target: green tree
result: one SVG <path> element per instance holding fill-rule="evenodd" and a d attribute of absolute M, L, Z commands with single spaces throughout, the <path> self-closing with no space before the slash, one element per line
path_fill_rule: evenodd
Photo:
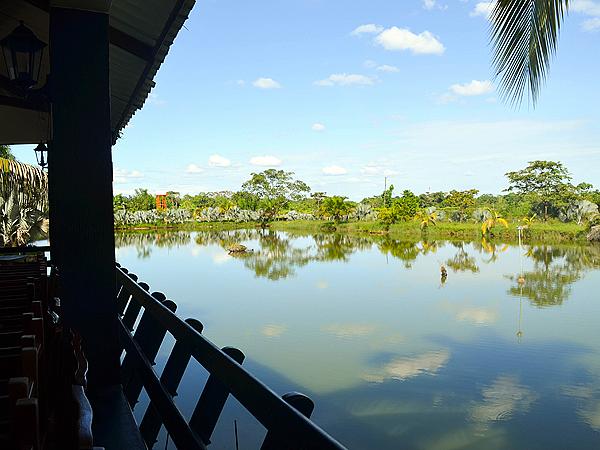
<path fill-rule="evenodd" d="M 231 199 L 238 207 L 245 210 L 250 210 L 255 211 L 258 209 L 259 201 L 259 197 L 249 192 L 243 191 L 239 191 L 234 193 Z"/>
<path fill-rule="evenodd" d="M 0 145 L 0 158 L 2 158 L 10 160 L 15 160 L 15 158 L 11 151 L 10 147 L 6 145 Z"/>
<path fill-rule="evenodd" d="M 114 211 L 121 210 L 127 210 L 128 208 L 128 198 L 122 194 L 118 194 L 113 197 L 113 207 Z"/>
<path fill-rule="evenodd" d="M 386 229 L 389 229 L 390 225 L 403 221 L 411 220 L 415 215 L 419 208 L 419 198 L 409 190 L 405 190 L 401 197 L 394 198 L 390 207 L 384 207 L 379 209 L 379 220 L 385 225 Z"/>
<path fill-rule="evenodd" d="M 527 91 L 531 100 L 535 104 L 539 96 L 540 89 L 544 82 L 548 72 L 550 60 L 556 51 L 559 33 L 565 14 L 568 10 L 569 0 L 496 0 L 490 17 L 491 35 L 493 50 L 493 64 L 495 72 L 500 78 L 500 91 L 504 98 L 518 104 L 522 99 L 524 92 Z"/>
<path fill-rule="evenodd" d="M 524 169 L 517 171 L 509 172 L 505 174 L 509 181 L 509 187 L 504 191 L 511 192 L 515 192 L 526 195 L 531 194 L 536 197 L 537 208 L 543 211 L 544 220 L 547 220 L 550 208 L 556 210 L 564 204 L 565 200 L 570 199 L 573 189 L 572 185 L 568 183 L 571 179 L 569 172 L 560 162 L 538 160 L 529 162 L 529 165 Z"/>
<path fill-rule="evenodd" d="M 335 221 L 336 223 L 342 220 L 343 217 L 348 215 L 352 209 L 352 205 L 347 201 L 347 197 L 337 196 L 330 197 L 326 197 L 322 202 L 320 208 L 320 215 L 321 215 Z"/>
<path fill-rule="evenodd" d="M 458 209 L 459 220 L 464 220 L 468 217 L 468 213 L 475 205 L 475 196 L 480 192 L 476 189 L 471 189 L 463 191 L 452 190 L 444 200 L 444 206 Z"/>
<path fill-rule="evenodd" d="M 299 200 L 305 196 L 310 191 L 310 187 L 302 181 L 293 179 L 293 172 L 287 172 L 282 170 L 268 169 L 259 173 L 252 173 L 250 179 L 243 183 L 242 190 L 256 196 L 259 200 L 258 206 L 262 212 L 261 217 L 261 222 L 265 224 L 275 219 L 278 213 L 288 205 L 291 200 Z"/>
<path fill-rule="evenodd" d="M 392 202 L 392 198 L 394 187 L 392 183 L 387 189 L 383 191 L 382 198 L 383 208 L 391 206 Z"/>
<path fill-rule="evenodd" d="M 147 189 L 136 189 L 133 195 L 128 198 L 127 204 L 130 211 L 145 211 L 155 209 L 156 202 L 155 196 L 149 194 Z"/>

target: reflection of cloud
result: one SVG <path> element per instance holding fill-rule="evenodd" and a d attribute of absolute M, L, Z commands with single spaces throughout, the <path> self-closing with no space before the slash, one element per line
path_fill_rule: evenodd
<path fill-rule="evenodd" d="M 505 375 L 501 375 L 489 386 L 482 389 L 482 401 L 475 404 L 471 410 L 471 419 L 483 425 L 494 421 L 509 420 L 514 413 L 522 413 L 527 411 L 538 396 L 524 386 L 519 384 L 517 376 Z"/>
<path fill-rule="evenodd" d="M 483 325 L 493 323 L 497 320 L 497 316 L 496 312 L 485 308 L 465 308 L 456 313 L 456 319 L 460 321 L 466 321 L 474 323 L 478 325 Z"/>
<path fill-rule="evenodd" d="M 316 286 L 320 289 L 327 289 L 329 286 L 329 284 L 325 281 L 322 280 L 322 281 L 317 282 Z"/>
<path fill-rule="evenodd" d="M 262 334 L 268 337 L 277 337 L 284 333 L 285 332 L 287 328 L 285 325 L 277 324 L 269 324 L 262 327 L 261 332 Z"/>
<path fill-rule="evenodd" d="M 576 398 L 578 401 L 577 413 L 586 424 L 596 431 L 600 431 L 600 389 L 587 385 L 576 385 L 563 388 L 563 394 Z"/>
<path fill-rule="evenodd" d="M 376 326 L 368 324 L 357 324 L 347 323 L 345 324 L 333 324 L 322 327 L 322 330 L 339 338 L 343 338 L 358 337 L 366 336 L 372 333 L 376 328 Z"/>
<path fill-rule="evenodd" d="M 214 254 L 212 257 L 213 263 L 220 265 L 225 263 L 231 260 L 233 258 L 227 253 L 222 253 L 221 252 Z"/>
<path fill-rule="evenodd" d="M 386 364 L 377 371 L 369 374 L 366 374 L 362 377 L 367 381 L 380 383 L 388 379 L 392 379 L 404 381 L 410 378 L 424 374 L 434 375 L 449 361 L 450 353 L 446 350 L 434 351 L 411 357 L 399 357 L 392 360 Z"/>

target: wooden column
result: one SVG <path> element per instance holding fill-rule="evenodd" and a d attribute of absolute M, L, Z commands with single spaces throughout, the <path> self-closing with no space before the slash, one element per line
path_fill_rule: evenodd
<path fill-rule="evenodd" d="M 110 119 L 109 51 L 109 19 L 107 13 L 52 6 L 50 10 L 50 40 L 53 141 L 49 155 L 49 192 L 50 196 L 52 257 L 59 267 L 61 291 L 61 303 L 66 323 L 80 332 L 83 338 L 84 350 L 89 362 L 88 380 L 91 388 L 119 383 L 119 354 L 118 347 L 112 193 L 112 171 Z"/>

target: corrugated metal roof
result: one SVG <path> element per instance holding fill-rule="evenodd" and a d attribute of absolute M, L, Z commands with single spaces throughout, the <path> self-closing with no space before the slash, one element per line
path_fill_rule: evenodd
<path fill-rule="evenodd" d="M 111 40 L 110 49 L 111 112 L 111 131 L 114 143 L 136 111 L 142 107 L 155 84 L 153 80 L 159 68 L 164 61 L 170 47 L 194 5 L 196 0 L 112 0 L 110 15 L 110 24 L 111 28 L 131 39 L 135 48 L 131 50 Z M 41 1 L 36 7 L 24 0 L 16 0 L 9 2 L 0 2 L 0 35 L 7 35 L 18 23 L 15 18 L 23 20 L 37 35 L 41 40 L 48 42 L 48 12 Z M 40 130 L 28 132 L 27 120 L 31 115 L 31 110 L 21 110 L 24 121 L 15 116 L 21 108 L 0 105 L 0 118 L 11 116 L 11 123 L 23 123 L 23 130 L 5 129 L 0 122 L 0 143 L 34 143 L 49 139 L 49 136 L 40 136 Z M 48 60 L 46 51 L 40 81 L 44 83 L 48 71 Z M 38 115 L 48 115 L 38 111 Z"/>
<path fill-rule="evenodd" d="M 152 60 L 144 62 L 137 56 L 118 49 L 115 45 L 111 45 L 111 89 L 113 93 L 111 125 L 114 142 L 136 111 L 142 107 L 155 84 L 153 80 L 160 66 L 164 61 L 170 47 L 194 5 L 196 0 L 146 0 L 141 8 L 139 0 L 113 0 L 111 5 L 110 24 L 115 28 L 153 47 L 154 53 Z M 133 79 L 137 80 L 133 89 L 131 84 Z M 141 70 L 140 61 L 144 65 Z M 127 99 L 127 103 L 122 102 Z"/>

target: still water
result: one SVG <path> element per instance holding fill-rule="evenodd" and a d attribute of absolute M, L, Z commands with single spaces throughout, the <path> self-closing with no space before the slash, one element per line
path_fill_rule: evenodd
<path fill-rule="evenodd" d="M 222 232 L 125 234 L 116 235 L 118 261 L 178 304 L 178 315 L 202 320 L 205 335 L 219 346 L 236 346 L 246 353 L 245 366 L 280 394 L 297 390 L 310 396 L 317 403 L 312 419 L 351 449 L 420 449 L 443 450 L 466 449 L 600 449 L 600 246 L 506 244 L 498 242 L 425 241 L 417 242 L 399 241 L 380 236 L 308 235 L 252 230 Z M 240 449 L 257 449 L 265 433 L 260 425 L 231 398 L 214 435 L 212 449 L 234 449 L 234 420 L 238 421 Z M 189 367 L 176 400 L 183 412 L 189 415 L 207 376 L 199 365 Z M 255 251 L 245 256 L 230 256 L 226 248 L 238 242 Z M 158 372 L 171 345 L 167 340 L 157 361 Z M 441 264 L 449 271 L 444 283 L 439 276 Z"/>

